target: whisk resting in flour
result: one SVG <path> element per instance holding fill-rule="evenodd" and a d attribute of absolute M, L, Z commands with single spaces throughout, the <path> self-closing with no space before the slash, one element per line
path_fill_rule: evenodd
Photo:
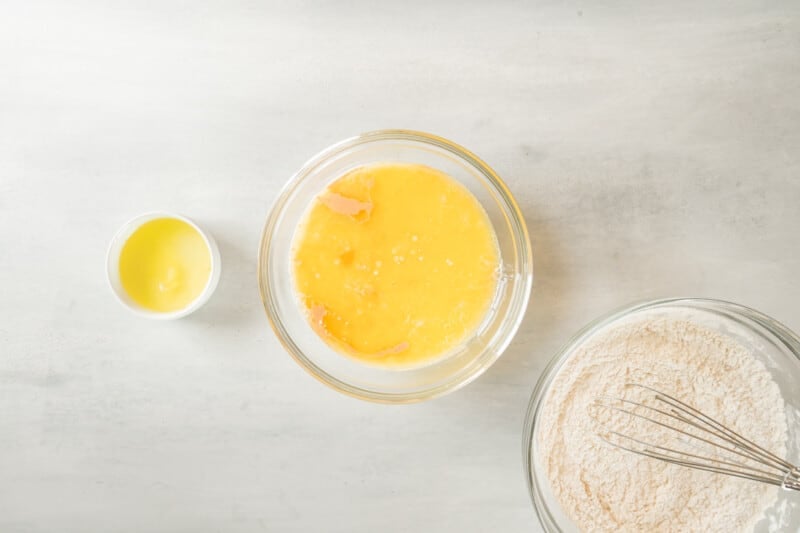
<path fill-rule="evenodd" d="M 645 385 L 627 382 L 625 388 L 636 388 L 643 394 L 637 400 L 607 396 L 597 396 L 589 408 L 593 419 L 600 424 L 598 434 L 608 444 L 633 453 L 681 466 L 743 478 L 779 486 L 785 489 L 800 491 L 800 469 L 722 424 L 713 418 L 676 398 Z M 613 419 L 615 427 L 626 427 L 625 433 L 610 429 L 610 423 Z"/>

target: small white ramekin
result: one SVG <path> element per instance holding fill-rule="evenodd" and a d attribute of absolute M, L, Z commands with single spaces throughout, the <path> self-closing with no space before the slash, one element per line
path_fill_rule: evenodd
<path fill-rule="evenodd" d="M 168 320 L 177 319 L 188 315 L 200 308 L 206 303 L 218 285 L 221 271 L 221 257 L 217 246 L 212 236 L 187 217 L 174 213 L 163 211 L 154 211 L 138 215 L 124 224 L 111 240 L 106 257 L 106 269 L 107 277 L 111 290 L 121 304 L 136 314 L 145 318 L 159 320 Z M 211 271 L 207 284 L 199 296 L 185 307 L 176 311 L 164 312 L 152 311 L 141 306 L 131 299 L 122 285 L 119 275 L 119 264 L 120 256 L 123 246 L 132 234 L 145 223 L 158 218 L 171 218 L 183 221 L 191 226 L 201 235 L 209 250 L 211 258 Z"/>

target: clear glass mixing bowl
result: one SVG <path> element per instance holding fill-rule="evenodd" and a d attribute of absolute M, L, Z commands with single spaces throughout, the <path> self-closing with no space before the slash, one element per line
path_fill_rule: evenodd
<path fill-rule="evenodd" d="M 615 323 L 641 313 L 690 312 L 693 320 L 726 335 L 731 336 L 763 362 L 778 385 L 786 404 L 786 413 L 789 432 L 787 460 L 796 465 L 800 464 L 800 338 L 786 327 L 760 312 L 740 305 L 717 300 L 687 298 L 658 300 L 634 305 L 602 317 L 588 325 L 569 341 L 566 345 L 549 363 L 535 387 L 529 405 L 523 432 L 523 462 L 531 498 L 542 527 L 548 532 L 569 532 L 578 531 L 577 527 L 571 522 L 551 491 L 548 480 L 537 464 L 537 424 L 544 399 L 556 375 L 576 349 L 599 331 Z M 781 490 L 776 504 L 767 513 L 766 517 L 756 524 L 756 532 L 773 530 L 788 531 L 800 531 L 800 493 Z"/>
<path fill-rule="evenodd" d="M 402 130 L 383 130 L 369 133 L 343 141 L 325 150 L 307 162 L 283 189 L 266 221 L 259 252 L 258 278 L 261 297 L 270 322 L 280 341 L 295 360 L 314 377 L 338 391 L 363 399 L 391 403 L 413 402 L 433 398 L 461 387 L 478 377 L 502 354 L 520 325 L 527 305 L 532 284 L 532 252 L 523 216 L 509 190 L 491 168 L 469 151 L 445 139 L 424 133 Z M 368 366 L 337 353 L 313 332 L 298 302 L 290 270 L 292 237 L 310 203 L 326 186 L 346 172 L 356 167 L 381 162 L 400 162 L 422 164 L 444 172 L 467 187 L 481 203 L 489 218 L 496 234 L 501 256 L 496 293 L 488 313 L 477 330 L 452 353 L 425 366 L 401 370 Z"/>

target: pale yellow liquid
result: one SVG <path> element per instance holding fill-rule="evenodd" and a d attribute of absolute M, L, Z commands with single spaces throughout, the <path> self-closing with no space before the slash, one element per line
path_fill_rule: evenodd
<path fill-rule="evenodd" d="M 158 312 L 168 312 L 184 309 L 201 295 L 207 284 L 211 273 L 211 253 L 203 237 L 194 227 L 184 221 L 172 218 L 159 218 L 145 223 L 134 232 L 125 243 L 120 254 L 119 273 L 121 284 L 132 300 L 145 309 Z"/>

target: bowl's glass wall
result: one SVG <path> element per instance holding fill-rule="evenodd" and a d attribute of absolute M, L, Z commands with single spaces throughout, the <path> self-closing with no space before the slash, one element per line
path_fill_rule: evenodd
<path fill-rule="evenodd" d="M 780 388 L 785 401 L 789 434 L 787 460 L 800 465 L 800 339 L 783 325 L 756 311 L 736 304 L 716 300 L 696 299 L 671 299 L 640 304 L 613 313 L 596 321 L 577 334 L 553 359 L 541 377 L 532 395 L 524 429 L 523 454 L 525 473 L 536 512 L 544 529 L 549 532 L 571 532 L 579 530 L 569 520 L 550 489 L 549 482 L 537 466 L 538 452 L 536 445 L 537 420 L 548 389 L 558 371 L 574 351 L 590 337 L 615 322 L 640 313 L 668 313 L 677 311 L 691 316 L 693 320 L 734 338 L 758 357 L 765 365 Z M 770 531 L 770 522 L 781 530 L 797 531 L 800 526 L 800 493 L 781 491 L 778 502 L 756 526 L 756 532 Z"/>
<path fill-rule="evenodd" d="M 499 357 L 516 331 L 526 308 L 532 281 L 531 251 L 526 228 L 518 208 L 504 185 L 485 164 L 463 149 L 443 139 L 414 132 L 388 131 L 369 134 L 333 146 L 308 163 L 289 183 L 278 200 L 267 222 L 259 255 L 259 282 L 266 310 L 274 328 L 289 352 L 315 377 L 343 392 L 365 399 L 390 402 L 416 401 L 445 393 L 471 381 Z M 368 366 L 337 353 L 313 332 L 297 300 L 290 269 L 293 236 L 311 202 L 328 184 L 355 167 L 383 162 L 403 162 L 427 165 L 446 173 L 467 187 L 484 207 L 496 233 L 501 257 L 498 286 L 489 312 L 473 336 L 446 356 L 421 367 L 402 370 Z"/>

